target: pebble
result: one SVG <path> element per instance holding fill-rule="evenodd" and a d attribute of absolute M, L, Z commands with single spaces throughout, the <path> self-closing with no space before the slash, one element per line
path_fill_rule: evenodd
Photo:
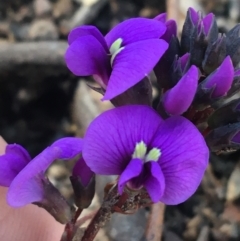
<path fill-rule="evenodd" d="M 52 4 L 47 0 L 34 0 L 33 4 L 33 8 L 35 13 L 37 17 L 40 17 L 47 14 L 51 13 L 52 9 Z"/>
<path fill-rule="evenodd" d="M 240 167 L 238 166 L 237 166 L 232 173 L 228 181 L 227 188 L 226 197 L 227 201 L 233 201 L 240 197 Z"/>
<path fill-rule="evenodd" d="M 30 27 L 28 35 L 29 40 L 57 40 L 58 38 L 58 31 L 55 25 L 51 20 L 46 19 L 42 19 L 40 20 L 35 20 Z"/>

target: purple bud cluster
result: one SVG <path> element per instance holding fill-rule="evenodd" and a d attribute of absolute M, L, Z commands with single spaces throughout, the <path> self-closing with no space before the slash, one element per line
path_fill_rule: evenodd
<path fill-rule="evenodd" d="M 222 151 L 230 148 L 235 150 L 240 148 L 240 129 L 235 126 L 240 120 L 240 114 L 237 106 L 239 102 L 237 93 L 240 91 L 240 71 L 239 67 L 240 57 L 239 51 L 240 45 L 240 40 L 239 36 L 240 28 L 239 24 L 227 33 L 223 34 L 218 32 L 218 27 L 214 15 L 211 13 L 203 17 L 201 13 L 189 8 L 182 31 L 180 42 L 176 35 L 176 27 L 164 18 L 164 13 L 155 18 L 165 22 L 167 28 L 166 33 L 172 33 L 171 37 L 168 36 L 165 40 L 169 43 L 169 47 L 157 64 L 154 68 L 161 94 L 160 101 L 158 105 L 158 112 L 166 118 L 175 115 L 182 115 L 191 120 L 202 132 L 206 138 L 207 143 L 211 151 Z M 232 98 L 236 99 L 229 103 Z M 226 136 L 226 129 L 228 133 Z"/>

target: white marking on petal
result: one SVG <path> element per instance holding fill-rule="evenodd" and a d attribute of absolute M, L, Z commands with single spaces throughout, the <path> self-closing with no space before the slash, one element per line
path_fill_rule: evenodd
<path fill-rule="evenodd" d="M 123 39 L 122 38 L 118 38 L 117 40 L 113 42 L 109 50 L 110 50 L 110 52 L 112 55 L 116 52 L 121 48 L 121 43 L 122 45 Z"/>
<path fill-rule="evenodd" d="M 111 61 L 110 59 L 111 66 L 112 66 L 114 59 L 118 53 L 119 53 L 125 48 L 123 47 L 122 47 L 115 52 L 114 53 L 111 57 Z"/>
<path fill-rule="evenodd" d="M 134 152 L 132 156 L 133 160 L 135 158 L 144 159 L 145 156 L 147 151 L 147 147 L 145 143 L 142 141 L 136 144 Z"/>
<path fill-rule="evenodd" d="M 157 148 L 154 148 L 150 150 L 147 155 L 145 159 L 145 162 L 153 161 L 157 162 L 158 161 L 160 156 L 161 156 L 161 150 Z"/>

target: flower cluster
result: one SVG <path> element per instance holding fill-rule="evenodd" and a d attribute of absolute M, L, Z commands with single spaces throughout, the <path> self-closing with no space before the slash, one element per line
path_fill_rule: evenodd
<path fill-rule="evenodd" d="M 7 199 L 10 206 L 17 207 L 33 203 L 45 208 L 60 222 L 65 223 L 70 220 L 68 205 L 62 196 L 46 177 L 45 172 L 51 163 L 57 159 L 68 160 L 77 159 L 70 178 L 75 194 L 76 205 L 82 209 L 88 207 L 94 195 L 94 175 L 118 175 L 115 186 L 120 197 L 127 193 L 146 194 L 150 203 L 162 202 L 171 205 L 179 204 L 189 198 L 198 188 L 208 164 L 209 151 L 218 152 L 230 148 L 235 150 L 240 148 L 240 99 L 228 100 L 240 90 L 240 70 L 238 66 L 240 59 L 239 51 L 240 45 L 239 37 L 240 25 L 236 26 L 225 35 L 219 33 L 214 15 L 210 13 L 205 17 L 190 7 L 187 13 L 180 41 L 177 36 L 177 26 L 175 20 L 167 20 L 166 14 L 160 14 L 153 19 L 135 18 L 127 20 L 116 26 L 104 37 L 95 26 L 80 26 L 71 31 L 68 38 L 69 45 L 65 57 L 67 66 L 77 76 L 92 76 L 100 86 L 97 90 L 103 94 L 103 100 L 111 100 L 116 107 L 103 113 L 93 120 L 86 131 L 84 138 L 64 138 L 55 142 L 32 160 L 24 148 L 15 144 L 6 146 L 6 153 L 0 157 L 0 185 L 9 187 Z M 155 74 L 158 87 L 158 104 L 155 110 L 152 104 L 152 89 L 148 75 L 152 70 Z M 62 215 L 57 215 L 53 210 L 57 210 Z"/>

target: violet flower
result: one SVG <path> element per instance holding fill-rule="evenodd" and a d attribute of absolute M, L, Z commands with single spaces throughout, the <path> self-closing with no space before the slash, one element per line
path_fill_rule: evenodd
<path fill-rule="evenodd" d="M 147 106 L 130 105 L 113 109 L 106 112 L 97 117 L 90 125 L 85 136 L 83 148 L 83 157 L 90 169 L 98 174 L 107 175 L 120 175 L 118 183 L 118 190 L 121 194 L 125 187 L 132 189 L 146 188 L 153 202 L 161 202 L 174 205 L 183 202 L 195 192 L 200 183 L 208 164 L 209 152 L 203 137 L 195 126 L 188 120 L 180 116 L 167 118 L 167 120 L 163 120 L 154 110 Z"/>
<path fill-rule="evenodd" d="M 168 90 L 163 96 L 161 101 L 164 108 L 168 115 L 180 115 L 184 113 L 190 106 L 193 101 L 195 95 L 197 90 L 198 84 L 199 75 L 197 67 L 193 65 L 187 72 L 172 89 Z"/>
<path fill-rule="evenodd" d="M 102 100 L 109 100 L 124 92 L 139 82 L 150 72 L 166 50 L 168 45 L 165 41 L 159 39 L 164 33 L 166 29 L 165 25 L 158 21 L 152 19 L 138 18 L 134 18 L 125 21 L 114 27 L 104 38 L 96 27 L 92 26 L 84 26 L 78 27 L 72 30 L 69 35 L 68 40 L 70 46 L 67 50 L 65 57 L 66 63 L 68 67 L 75 75 L 82 76 L 86 76 L 93 75 L 94 78 L 100 85 L 106 91 Z"/>
<path fill-rule="evenodd" d="M 0 185 L 2 186 L 9 187 L 7 198 L 8 204 L 13 207 L 20 207 L 29 204 L 29 203 L 40 202 L 44 199 L 46 194 L 44 185 L 46 181 L 45 172 L 54 160 L 59 159 L 69 160 L 80 154 L 82 150 L 83 140 L 79 138 L 75 138 L 63 138 L 55 142 L 38 155 L 33 159 L 31 159 L 27 151 L 22 147 L 20 145 L 14 144 L 7 145 L 5 154 L 0 156 Z M 85 164 L 84 160 L 80 158 L 76 165 L 74 173 L 76 175 L 81 175 L 84 184 L 87 185 L 93 174 Z"/>

